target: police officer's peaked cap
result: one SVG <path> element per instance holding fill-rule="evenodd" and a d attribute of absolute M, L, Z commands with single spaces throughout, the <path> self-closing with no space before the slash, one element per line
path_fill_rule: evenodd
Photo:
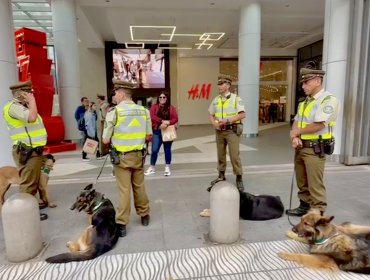
<path fill-rule="evenodd" d="M 23 91 L 31 91 L 32 87 L 32 83 L 31 81 L 27 81 L 25 82 L 21 82 L 10 86 L 9 88 L 12 92 Z"/>
<path fill-rule="evenodd" d="M 300 77 L 301 77 L 300 81 L 303 82 L 307 81 L 316 77 L 322 77 L 325 75 L 325 71 L 321 70 L 322 69 L 317 69 L 316 64 L 315 62 L 311 61 L 307 63 L 305 67 L 300 69 Z"/>
<path fill-rule="evenodd" d="M 117 80 L 113 79 L 113 91 L 115 91 L 121 88 L 128 89 L 132 89 L 137 88 L 137 85 L 133 83 L 127 81 Z"/>
<path fill-rule="evenodd" d="M 231 77 L 227 75 L 221 74 L 218 77 L 218 84 L 229 83 L 231 86 L 232 81 Z"/>

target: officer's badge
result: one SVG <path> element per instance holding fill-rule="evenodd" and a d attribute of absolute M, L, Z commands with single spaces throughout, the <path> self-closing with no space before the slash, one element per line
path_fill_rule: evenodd
<path fill-rule="evenodd" d="M 331 114 L 334 110 L 333 106 L 329 105 L 327 105 L 323 108 L 323 112 L 327 114 Z"/>

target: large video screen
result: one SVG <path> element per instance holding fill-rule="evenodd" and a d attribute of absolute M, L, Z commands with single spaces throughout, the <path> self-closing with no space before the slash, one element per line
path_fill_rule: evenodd
<path fill-rule="evenodd" d="M 113 77 L 120 80 L 129 81 L 138 85 L 138 88 L 145 88 L 149 89 L 154 88 L 165 88 L 166 83 L 165 78 L 165 56 L 162 49 L 157 49 L 153 50 L 149 49 L 112 49 L 113 69 Z"/>

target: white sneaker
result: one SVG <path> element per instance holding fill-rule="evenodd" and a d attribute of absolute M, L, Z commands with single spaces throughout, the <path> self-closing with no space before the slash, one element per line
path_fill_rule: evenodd
<path fill-rule="evenodd" d="M 170 167 L 169 166 L 165 166 L 164 172 L 164 176 L 170 176 L 171 174 Z"/>
<path fill-rule="evenodd" d="M 92 160 L 89 158 L 83 158 L 82 161 L 85 162 L 90 162 Z"/>
<path fill-rule="evenodd" d="M 152 166 L 150 166 L 144 173 L 144 175 L 150 175 L 155 174 L 155 168 Z"/>

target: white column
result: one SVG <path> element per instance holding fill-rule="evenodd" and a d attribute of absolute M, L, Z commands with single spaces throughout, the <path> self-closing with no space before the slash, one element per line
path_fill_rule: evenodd
<path fill-rule="evenodd" d="M 246 118 L 244 122 L 244 134 L 248 137 L 253 137 L 258 136 L 258 129 L 259 89 L 259 76 L 260 54 L 261 21 L 261 7 L 259 3 L 252 3 L 241 7 L 239 31 L 239 73 L 238 82 L 239 94 L 245 104 L 246 114 Z"/>
<path fill-rule="evenodd" d="M 18 81 L 17 72 L 17 67 L 15 53 L 15 49 L 14 32 L 12 15 L 11 2 L 10 0 L 0 0 L 0 40 L 1 44 L 0 51 L 0 102 L 1 116 L 4 105 L 13 98 L 8 87 Z M 0 166 L 9 165 L 14 165 L 14 163 L 11 154 L 11 147 L 12 145 L 7 127 L 3 117 L 0 117 L 0 140 L 2 153 L 0 157 Z"/>
<path fill-rule="evenodd" d="M 64 121 L 65 129 L 65 139 L 80 139 L 80 134 L 77 129 L 77 125 L 74 116 L 75 109 L 80 105 L 80 73 L 79 66 L 78 43 L 76 25 L 75 0 L 52 0 L 51 3 L 53 23 L 53 31 L 57 70 L 58 82 L 58 89 L 61 112 Z"/>
<path fill-rule="evenodd" d="M 351 0 L 326 0 L 325 13 L 324 39 L 323 54 L 323 60 L 322 64 L 323 68 L 326 72 L 325 85 L 324 84 L 326 90 L 336 95 L 341 103 L 341 112 L 337 119 L 334 134 L 336 142 L 334 154 L 339 155 L 341 150 L 343 115 L 343 109 L 346 84 L 346 75 L 348 55 L 348 44 L 350 21 L 350 4 Z"/>

